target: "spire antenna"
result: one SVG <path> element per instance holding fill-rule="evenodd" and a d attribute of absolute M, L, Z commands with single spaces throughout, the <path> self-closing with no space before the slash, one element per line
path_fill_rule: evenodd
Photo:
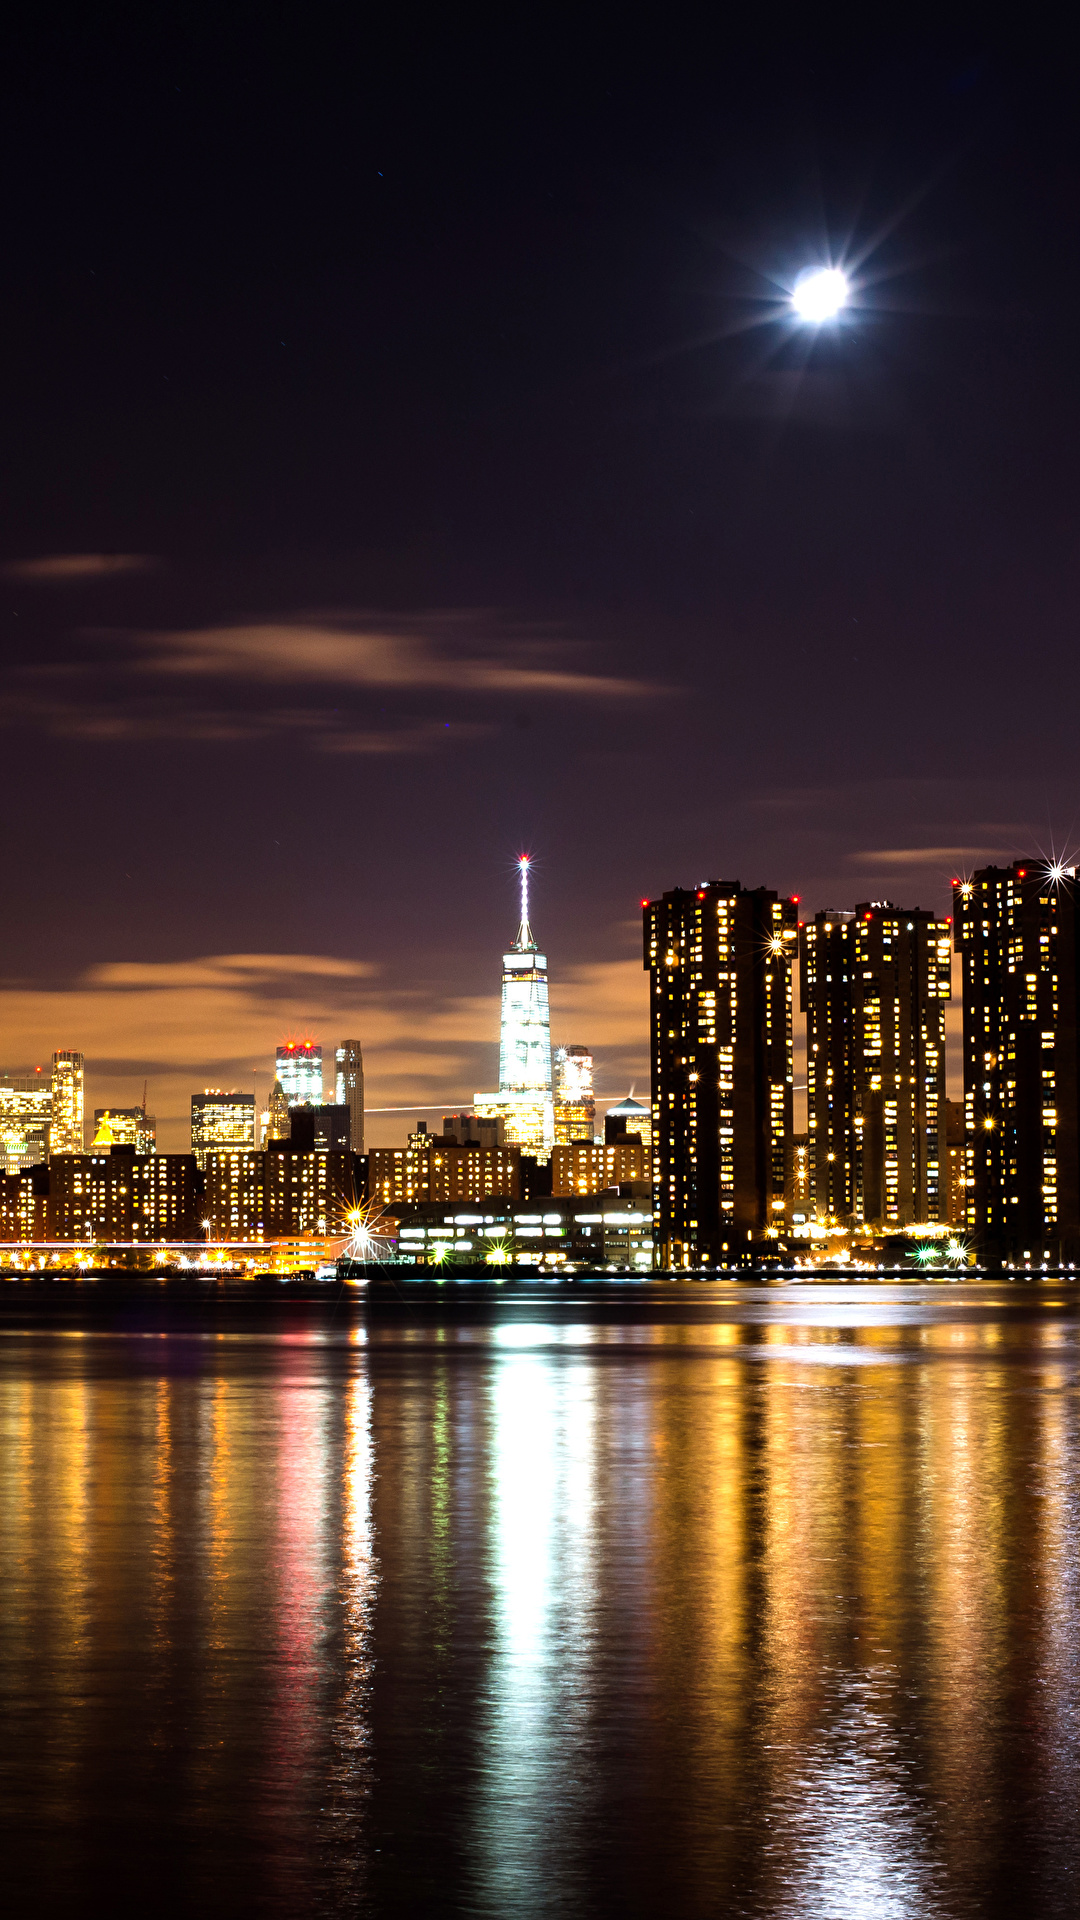
<path fill-rule="evenodd" d="M 529 922 L 528 895 L 530 860 L 529 855 L 521 855 L 518 860 L 521 892 L 521 918 L 517 936 L 514 943 L 514 949 L 522 951 L 534 950 L 536 945 Z"/>

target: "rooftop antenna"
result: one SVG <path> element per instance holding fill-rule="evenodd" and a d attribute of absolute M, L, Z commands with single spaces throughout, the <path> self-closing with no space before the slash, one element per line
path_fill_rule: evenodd
<path fill-rule="evenodd" d="M 528 901 L 528 891 L 530 858 L 527 854 L 519 856 L 518 863 L 521 892 L 521 919 L 514 945 L 515 950 L 524 951 L 534 951 L 536 946 L 529 922 Z"/>

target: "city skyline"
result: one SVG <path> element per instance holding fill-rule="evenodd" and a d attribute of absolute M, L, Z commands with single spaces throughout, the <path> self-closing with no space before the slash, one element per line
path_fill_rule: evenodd
<path fill-rule="evenodd" d="M 439 1114 L 473 1102 L 468 1061 L 498 1063 L 499 989 L 461 996 L 449 1021 L 443 1007 L 436 1014 L 440 1043 L 451 1042 L 455 1064 L 440 1068 L 439 1084 L 392 1063 L 417 1040 L 426 1045 L 432 1023 L 430 1009 L 416 1010 L 421 996 L 406 979 L 389 993 L 361 960 L 273 956 L 265 967 L 256 967 L 252 956 L 220 956 L 167 968 L 159 981 L 151 969 L 118 969 L 98 995 L 73 996 L 71 1014 L 64 995 L 32 997 L 30 1015 L 40 1038 L 49 1042 L 45 1063 L 60 1042 L 48 1021 L 83 1018 L 100 1039 L 97 1050 L 86 1046 L 86 1114 L 101 1108 L 134 1109 L 149 1077 L 160 1151 L 188 1150 L 191 1096 L 211 1084 L 254 1094 L 263 1113 L 282 1052 L 319 1028 L 325 1098 L 335 1095 L 334 1033 L 360 1021 L 374 1039 L 364 1039 L 369 1144 L 403 1145 L 418 1113 Z M 565 1047 L 567 1032 L 611 1034 L 608 1045 L 591 1044 L 600 1080 L 596 1096 L 600 1109 L 623 1098 L 631 1085 L 648 1097 L 648 1001 L 640 975 L 638 916 L 618 929 L 619 945 L 634 939 L 633 957 L 588 969 L 560 957 L 551 981 L 553 1044 Z M 108 1020 L 129 1018 L 133 1000 L 175 1035 L 179 1008 L 193 1064 L 165 1067 L 149 1053 L 137 1055 L 123 1075 L 107 1070 L 117 1035 Z M 954 956 L 951 1000 L 945 1009 L 948 1096 L 961 1101 L 963 1086 L 959 956 Z M 208 1027 L 228 1042 L 231 1019 L 259 1043 L 248 1055 L 199 1053 L 201 1013 L 205 1007 Z M 806 1022 L 796 1009 L 794 1037 L 796 1122 L 806 1126 Z M 8 1026 L 0 1071 L 32 1073 L 42 1062 L 16 1058 L 17 1036 Z M 302 985 L 286 1000 L 281 984 L 305 981 L 308 1009 L 322 997 L 322 1019 L 306 1017 Z M 276 1019 L 277 1039 L 258 1033 L 260 1004 Z M 800 925 L 814 919 L 814 908 L 800 897 Z M 1038 852 L 1048 871 L 1061 864 L 1058 854 Z M 950 904 L 954 873 L 937 890 Z M 548 889 L 553 907 L 558 885 Z M 499 896 L 497 877 L 489 892 Z"/>

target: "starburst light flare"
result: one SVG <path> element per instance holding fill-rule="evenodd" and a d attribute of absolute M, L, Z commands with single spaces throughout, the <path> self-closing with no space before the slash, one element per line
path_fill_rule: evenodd
<path fill-rule="evenodd" d="M 836 317 L 847 303 L 850 295 L 850 288 L 846 275 L 839 268 L 816 268 L 807 270 L 797 279 L 791 294 L 792 305 L 799 319 L 808 324 L 819 325 Z"/>

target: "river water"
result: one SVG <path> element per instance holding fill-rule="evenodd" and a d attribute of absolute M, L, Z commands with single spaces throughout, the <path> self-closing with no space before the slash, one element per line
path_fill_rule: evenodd
<path fill-rule="evenodd" d="M 873 1916 L 1070 1915 L 1080 1910 L 1080 1299 L 1072 1288 L 961 1286 L 643 1289 L 636 1309 L 543 1296 L 468 1313 L 301 1304 L 283 1309 L 84 1308 L 0 1315 L 0 1841 L 7 1912 L 68 1915 L 148 1905 L 153 1914 Z"/>

